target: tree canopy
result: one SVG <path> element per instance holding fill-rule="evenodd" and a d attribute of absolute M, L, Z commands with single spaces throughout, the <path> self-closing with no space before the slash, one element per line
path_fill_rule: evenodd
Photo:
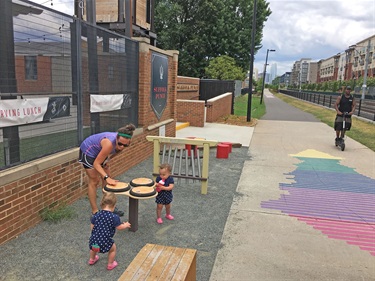
<path fill-rule="evenodd" d="M 236 65 L 246 72 L 249 67 L 251 48 L 251 39 L 253 8 L 253 1 L 243 0 L 156 0 L 155 13 L 155 31 L 157 35 L 157 46 L 163 49 L 170 50 L 179 50 L 179 75 L 195 77 L 206 77 L 205 69 L 209 64 L 212 59 L 225 55 L 234 59 Z M 257 0 L 256 30 L 255 43 L 255 52 L 261 48 L 261 42 L 263 34 L 263 27 L 271 12 L 269 5 L 265 0 Z"/>
<path fill-rule="evenodd" d="M 246 77 L 246 72 L 245 72 L 241 69 L 242 68 L 238 66 L 237 67 L 234 59 L 228 56 L 224 55 L 213 59 L 210 61 L 209 66 L 205 68 L 206 75 L 210 78 L 222 80 L 244 80 Z"/>

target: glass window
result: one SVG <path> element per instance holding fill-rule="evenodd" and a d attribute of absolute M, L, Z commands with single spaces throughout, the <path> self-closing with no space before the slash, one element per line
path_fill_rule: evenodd
<path fill-rule="evenodd" d="M 108 68 L 108 79 L 113 80 L 114 78 L 114 67 L 111 65 L 109 65 Z"/>
<path fill-rule="evenodd" d="M 37 57 L 35 56 L 25 56 L 25 80 L 37 80 L 38 76 L 37 75 Z"/>

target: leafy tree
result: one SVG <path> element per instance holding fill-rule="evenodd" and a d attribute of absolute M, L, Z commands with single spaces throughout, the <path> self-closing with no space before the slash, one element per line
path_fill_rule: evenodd
<path fill-rule="evenodd" d="M 263 78 L 261 78 L 257 80 L 257 84 L 255 88 L 255 91 L 259 93 L 262 91 L 263 82 Z"/>
<path fill-rule="evenodd" d="M 334 92 L 337 92 L 338 88 L 338 82 L 336 81 L 335 80 L 332 84 L 332 88 L 330 89 Z"/>
<path fill-rule="evenodd" d="M 248 69 L 250 61 L 250 53 L 253 5 L 253 1 L 241 0 L 156 0 L 155 11 L 155 31 L 158 37 L 157 46 L 163 49 L 174 49 L 179 51 L 179 75 L 198 77 L 204 77 L 206 68 L 212 59 L 225 55 L 234 58 L 236 65 L 241 67 L 245 71 Z M 261 46 L 261 41 L 263 34 L 264 23 L 271 13 L 266 0 L 258 0 L 257 5 L 255 47 L 256 52 Z"/>
<path fill-rule="evenodd" d="M 208 67 L 205 68 L 206 75 L 210 78 L 222 80 L 243 80 L 246 78 L 246 74 L 240 67 L 236 66 L 236 63 L 234 59 L 229 57 L 225 55 L 211 60 Z"/>

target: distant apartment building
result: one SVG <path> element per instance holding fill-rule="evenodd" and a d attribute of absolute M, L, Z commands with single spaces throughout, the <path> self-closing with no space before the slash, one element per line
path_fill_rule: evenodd
<path fill-rule="evenodd" d="M 367 77 L 375 77 L 375 35 L 372 36 L 365 39 L 350 47 L 345 51 L 347 56 L 347 65 L 345 73 L 346 75 L 346 79 L 357 79 L 365 75 L 365 71 L 367 68 Z"/>
<path fill-rule="evenodd" d="M 327 81 L 340 81 L 358 79 L 364 76 L 367 71 L 367 77 L 375 77 L 375 34 L 349 47 L 344 51 L 325 59 L 322 59 L 317 62 L 311 62 L 310 59 L 302 59 L 294 63 L 291 74 L 290 83 L 296 86 L 306 83 L 321 83 Z M 306 68 L 307 66 L 307 77 L 305 74 Z"/>
<path fill-rule="evenodd" d="M 279 83 L 281 85 L 285 85 L 287 88 L 289 84 L 290 86 L 291 72 L 287 72 L 285 73 L 284 74 L 280 76 Z"/>
<path fill-rule="evenodd" d="M 337 80 L 342 81 L 346 80 L 345 79 L 345 72 L 346 66 L 347 56 L 346 52 L 341 52 L 343 53 L 338 54 L 338 63 Z"/>
<path fill-rule="evenodd" d="M 309 67 L 308 75 L 307 79 L 307 83 L 310 84 L 317 83 L 318 73 L 318 63 L 316 62 L 310 62 Z"/>
<path fill-rule="evenodd" d="M 320 60 L 318 63 L 318 83 L 329 81 L 337 81 L 338 79 L 338 66 L 340 57 L 340 53 L 329 58 Z"/>
<path fill-rule="evenodd" d="M 310 77 L 310 70 L 311 58 L 303 58 L 300 60 L 295 62 L 292 69 L 291 78 L 291 84 L 295 86 L 301 86 L 299 85 L 310 83 L 309 79 Z"/>

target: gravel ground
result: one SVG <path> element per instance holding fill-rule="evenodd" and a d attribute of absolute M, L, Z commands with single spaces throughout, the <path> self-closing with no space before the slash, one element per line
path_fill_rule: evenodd
<path fill-rule="evenodd" d="M 89 266 L 87 262 L 89 257 L 88 240 L 90 233 L 90 211 L 88 199 L 83 198 L 75 202 L 72 206 L 78 216 L 74 219 L 65 220 L 56 224 L 43 222 L 14 239 L 0 246 L 0 280 L 117 280 L 139 251 L 147 243 L 151 243 L 164 245 L 197 249 L 197 280 L 204 281 L 209 279 L 217 253 L 221 245 L 221 239 L 225 225 L 245 160 L 249 160 L 248 147 L 234 148 L 228 159 L 216 159 L 216 149 L 211 149 L 210 153 L 208 195 L 200 195 L 200 182 L 182 179 L 174 187 L 174 200 L 172 204 L 172 213 L 175 217 L 174 221 L 165 220 L 161 226 L 156 223 L 156 205 L 153 199 L 139 201 L 139 228 L 137 232 L 132 232 L 128 230 L 116 231 L 115 240 L 118 249 L 116 259 L 120 265 L 112 271 L 106 271 L 107 259 L 107 254 L 100 254 L 100 260 L 93 266 Z M 151 177 L 152 167 L 152 157 L 116 178 L 128 182 L 133 178 L 144 177 Z M 125 215 L 121 218 L 127 221 L 128 199 L 124 196 L 118 196 L 118 207 L 125 210 Z M 102 192 L 98 191 L 98 202 Z"/>

